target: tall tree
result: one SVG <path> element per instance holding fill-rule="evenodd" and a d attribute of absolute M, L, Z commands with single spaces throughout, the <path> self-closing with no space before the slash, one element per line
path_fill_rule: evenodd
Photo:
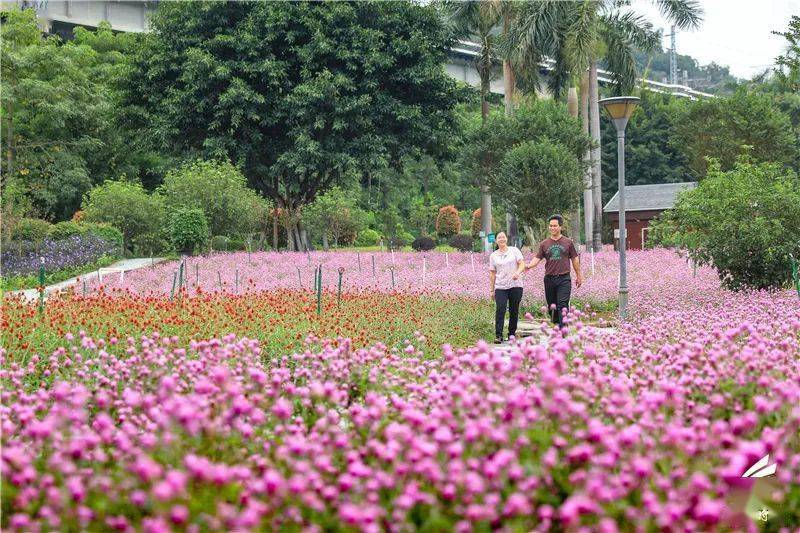
<path fill-rule="evenodd" d="M 601 58 L 612 75 L 613 87 L 612 92 L 616 94 L 629 93 L 634 87 L 636 76 L 635 51 L 640 50 L 653 50 L 659 45 L 659 36 L 645 18 L 630 10 L 628 4 L 611 0 L 589 1 L 570 0 L 561 3 L 559 38 L 553 41 L 560 47 L 555 57 L 562 58 L 566 66 L 560 68 L 579 75 L 588 70 L 588 121 L 590 134 L 594 142 L 590 155 L 592 174 L 592 188 L 593 244 L 596 250 L 601 247 L 602 217 L 601 139 L 599 101 L 598 66 Z M 682 29 L 694 28 L 699 25 L 702 13 L 697 0 L 654 0 L 664 17 Z M 554 78 L 568 80 L 568 75 Z"/>
<path fill-rule="evenodd" d="M 151 142 L 179 151 L 197 152 L 206 157 L 226 157 L 243 170 L 250 183 L 291 215 L 336 183 L 343 183 L 388 166 L 398 166 L 405 154 L 418 152 L 443 157 L 455 128 L 454 107 L 461 97 L 455 83 L 441 69 L 449 43 L 449 32 L 434 7 L 408 2 L 339 2 L 333 3 L 267 2 L 163 2 L 152 18 L 152 29 L 132 62 L 125 100 L 140 115 L 130 114 L 151 134 Z M 296 216 L 286 216 L 289 247 L 302 247 L 302 229 Z"/>
<path fill-rule="evenodd" d="M 492 3 L 478 0 L 454 0 L 442 2 L 442 7 L 456 35 L 461 37 L 477 39 L 479 44 L 479 53 L 475 60 L 475 66 L 480 79 L 481 117 L 484 126 L 489 116 L 489 108 L 488 97 L 490 90 L 490 85 L 493 75 L 493 68 L 497 55 L 497 26 L 499 22 L 498 11 Z M 480 172 L 477 177 L 479 187 L 481 191 L 481 223 L 482 231 L 487 235 L 491 233 L 492 215 L 492 200 L 487 177 Z M 488 253 L 491 249 L 488 240 L 484 240 L 484 251 Z"/>
<path fill-rule="evenodd" d="M 56 37 L 45 37 L 36 25 L 36 11 L 12 9 L 3 13 L 2 36 L 2 143 L 5 153 L 3 185 L 13 182 L 12 189 L 21 190 L 30 202 L 35 214 L 55 220 L 68 219 L 78 207 L 82 196 L 91 186 L 108 178 L 131 172 L 126 163 L 126 141 L 113 124 L 114 100 L 110 73 L 122 60 L 126 37 L 113 35 L 109 28 L 102 27 L 96 32 L 85 31 L 74 41 L 64 44 Z M 99 42 L 102 38 L 110 49 L 100 50 Z"/>

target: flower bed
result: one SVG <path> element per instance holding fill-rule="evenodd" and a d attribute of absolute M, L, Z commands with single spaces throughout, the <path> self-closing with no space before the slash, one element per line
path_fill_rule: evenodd
<path fill-rule="evenodd" d="M 91 234 L 75 235 L 59 240 L 46 239 L 40 244 L 29 241 L 11 243 L 3 247 L 1 258 L 3 277 L 34 275 L 38 273 L 42 257 L 46 271 L 50 273 L 57 271 L 73 268 L 96 262 L 105 256 L 116 256 L 118 246 Z"/>
<path fill-rule="evenodd" d="M 355 253 L 351 252 L 299 253 L 262 252 L 249 254 L 242 252 L 193 257 L 186 259 L 186 287 L 190 295 L 199 288 L 205 292 L 219 291 L 236 292 L 238 276 L 238 291 L 312 288 L 315 269 L 321 264 L 323 269 L 323 286 L 331 290 L 337 290 L 339 268 L 344 269 L 342 281 L 343 291 L 365 289 L 379 292 L 432 293 L 488 299 L 488 267 L 483 254 L 427 252 L 421 253 Z M 715 270 L 708 268 L 698 268 L 695 275 L 685 260 L 669 250 L 631 251 L 628 255 L 628 275 L 632 311 L 646 313 L 653 303 L 670 307 L 675 303 L 661 298 L 680 299 L 690 293 L 719 293 L 719 282 Z M 586 304 L 604 308 L 617 299 L 618 255 L 608 250 L 595 254 L 593 275 L 591 265 L 591 255 L 583 254 L 582 261 L 585 283 L 583 287 L 573 290 L 573 303 L 582 306 Z M 103 281 L 105 290 L 122 289 L 145 295 L 170 295 L 178 263 L 171 262 L 130 273 L 121 284 L 118 280 Z M 534 306 L 544 301 L 542 281 L 542 267 L 525 275 L 525 305 Z M 93 280 L 92 287 L 98 289 L 98 283 Z"/>
<path fill-rule="evenodd" d="M 743 507 L 756 480 L 741 477 L 747 467 L 768 453 L 778 467 L 765 503 L 773 526 L 800 527 L 800 311 L 795 294 L 787 292 L 728 294 L 724 303 L 710 301 L 626 325 L 614 336 L 581 326 L 569 337 L 553 336 L 546 347 L 530 341 L 504 353 L 481 343 L 466 350 L 422 350 L 413 339 L 404 349 L 390 350 L 381 344 L 360 350 L 343 340 L 289 356 L 267 355 L 257 341 L 235 337 L 198 341 L 156 335 L 104 340 L 72 335 L 52 354 L 13 364 L 3 355 L 3 528 L 18 531 L 37 529 L 140 529 L 153 532 L 188 527 L 216 530 L 339 529 L 347 527 L 368 531 L 507 529 L 544 531 L 585 527 L 609 531 L 632 528 L 697 530 L 754 528 Z"/>

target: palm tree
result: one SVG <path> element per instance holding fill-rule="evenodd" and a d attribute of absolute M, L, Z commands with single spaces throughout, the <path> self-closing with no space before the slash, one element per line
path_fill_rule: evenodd
<path fill-rule="evenodd" d="M 600 2 L 575 2 L 576 14 L 569 32 L 568 54 L 572 64 L 578 67 L 589 66 L 589 102 L 590 132 L 595 144 L 591 156 L 592 163 L 593 229 L 593 246 L 596 251 L 601 248 L 602 213 L 599 104 L 599 88 L 597 80 L 598 57 L 604 56 L 608 68 L 611 72 L 615 94 L 629 93 L 635 84 L 636 66 L 633 53 L 637 49 L 650 51 L 658 47 L 661 35 L 654 32 L 650 23 L 641 16 L 631 11 L 621 12 L 613 0 L 605 0 Z M 700 25 L 702 11 L 697 0 L 654 0 L 664 17 L 670 22 L 682 29 L 694 29 Z"/>
<path fill-rule="evenodd" d="M 580 75 L 581 87 L 588 87 L 588 96 L 582 90 L 581 100 L 588 105 L 588 129 L 595 145 L 590 150 L 592 202 L 584 207 L 585 216 L 593 218 L 591 228 L 593 249 L 599 250 L 601 246 L 602 214 L 599 106 L 599 87 L 597 77 L 598 61 L 603 58 L 612 76 L 614 94 L 620 94 L 632 91 L 636 78 L 635 50 L 651 51 L 659 46 L 660 35 L 645 18 L 629 10 L 622 11 L 617 0 L 547 0 L 524 5 L 515 21 L 516 27 L 510 33 L 510 45 L 521 53 L 530 48 L 548 53 L 556 62 L 550 82 L 551 89 L 557 97 L 565 86 Z M 653 0 L 666 19 L 682 29 L 696 28 L 701 20 L 702 11 L 697 0 Z"/>
<path fill-rule="evenodd" d="M 488 96 L 493 73 L 492 68 L 496 57 L 497 37 L 497 25 L 499 21 L 499 12 L 493 3 L 475 0 L 465 1 L 446 1 L 442 3 L 442 7 L 456 35 L 476 39 L 479 45 L 479 52 L 474 63 L 480 79 L 480 90 L 482 122 L 485 126 L 489 113 Z M 487 180 L 481 176 L 479 183 L 481 194 L 481 223 L 482 231 L 488 235 L 491 231 L 492 210 L 491 196 Z"/>

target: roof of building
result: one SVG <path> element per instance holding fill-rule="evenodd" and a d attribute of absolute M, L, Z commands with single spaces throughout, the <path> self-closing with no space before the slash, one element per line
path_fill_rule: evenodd
<path fill-rule="evenodd" d="M 626 211 L 634 211 L 663 210 L 672 208 L 680 191 L 691 189 L 697 186 L 697 182 L 685 182 L 681 183 L 673 183 L 627 186 L 625 188 Z M 607 213 L 611 212 L 615 213 L 619 211 L 619 193 L 617 192 L 606 205 L 603 210 Z"/>

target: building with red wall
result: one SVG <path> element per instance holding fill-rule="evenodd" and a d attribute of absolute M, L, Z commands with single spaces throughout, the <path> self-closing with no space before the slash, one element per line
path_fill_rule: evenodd
<path fill-rule="evenodd" d="M 646 241 L 650 221 L 657 217 L 662 212 L 673 207 L 680 192 L 696 187 L 697 182 L 686 182 L 684 183 L 674 183 L 626 186 L 625 190 L 626 208 L 627 249 L 642 249 Z M 603 211 L 608 217 L 614 231 L 615 240 L 614 245 L 617 250 L 619 222 L 619 197 L 617 192 L 606 205 Z"/>

